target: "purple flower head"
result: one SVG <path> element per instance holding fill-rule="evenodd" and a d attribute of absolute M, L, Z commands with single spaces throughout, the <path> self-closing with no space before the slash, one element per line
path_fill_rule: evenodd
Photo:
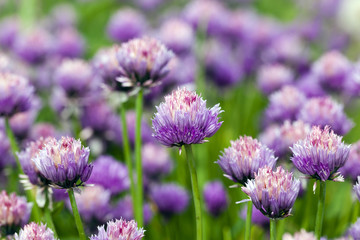
<path fill-rule="evenodd" d="M 127 221 L 122 219 L 118 220 L 116 219 L 115 221 L 111 221 L 107 222 L 107 224 L 106 231 L 104 226 L 98 227 L 98 234 L 96 235 L 92 235 L 89 240 L 110 240 L 114 239 L 125 240 L 141 240 L 144 236 L 144 232 L 146 231 L 142 229 L 137 227 L 137 223 L 133 220 L 131 221 Z"/>
<path fill-rule="evenodd" d="M 348 158 L 350 150 L 350 145 L 345 145 L 342 141 L 342 137 L 337 135 L 327 125 L 323 130 L 318 126 L 313 126 L 310 132 L 304 140 L 300 140 L 291 147 L 293 155 L 291 160 L 295 166 L 299 171 L 316 179 L 321 181 L 332 180 L 338 180 L 335 178 L 339 177 L 338 169 L 344 165 Z"/>
<path fill-rule="evenodd" d="M 54 139 L 50 137 L 48 138 L 41 138 L 36 141 L 30 142 L 25 150 L 24 150 L 17 154 L 22 168 L 24 172 L 28 177 L 30 182 L 34 185 L 37 185 L 42 186 L 50 184 L 50 181 L 43 177 L 40 173 L 38 169 L 32 159 L 36 157 L 39 153 L 45 146 L 45 144 L 49 143 Z"/>
<path fill-rule="evenodd" d="M 327 88 L 332 90 L 341 91 L 344 85 L 347 75 L 351 71 L 352 65 L 346 57 L 337 51 L 331 51 L 326 53 L 321 57 L 313 64 L 312 71 L 318 78 L 323 87 Z"/>
<path fill-rule="evenodd" d="M 182 85 L 194 83 L 195 79 L 196 67 L 196 61 L 194 57 L 195 56 L 190 55 L 183 58 L 172 58 L 169 63 L 169 65 L 171 69 L 168 75 L 163 79 L 163 83 L 159 87 L 171 85 L 170 86 L 171 89 L 171 86 L 182 86 Z"/>
<path fill-rule="evenodd" d="M 111 108 L 107 103 L 105 100 L 101 99 L 100 100 L 92 102 L 84 106 L 80 119 L 81 123 L 84 128 L 89 127 L 93 129 L 94 131 L 99 132 L 105 132 L 109 129 L 110 125 L 110 121 L 111 121 L 115 114 Z"/>
<path fill-rule="evenodd" d="M 360 235 L 360 218 L 358 218 L 356 222 L 352 225 L 350 227 L 348 230 L 348 234 L 355 240 L 358 240 Z"/>
<path fill-rule="evenodd" d="M 255 207 L 259 210 L 266 216 L 272 219 L 284 218 L 290 215 L 291 211 L 300 189 L 300 180 L 293 178 L 292 173 L 285 170 L 281 167 L 278 167 L 274 172 L 269 165 L 259 169 L 258 173 L 255 173 L 255 178 L 247 182 L 245 187 L 241 188 L 251 199 Z"/>
<path fill-rule="evenodd" d="M 306 137 L 310 131 L 311 127 L 307 124 L 299 120 L 294 122 L 286 121 L 281 125 L 272 125 L 265 129 L 265 130 L 259 137 L 260 142 L 261 142 L 267 146 L 271 149 L 275 151 L 275 156 L 279 157 L 283 157 L 290 153 L 290 147 L 298 141 L 306 138 Z"/>
<path fill-rule="evenodd" d="M 0 23 L 0 46 L 1 46 L 6 49 L 7 48 L 11 48 L 18 34 L 19 30 L 19 21 L 14 17 L 9 17 L 2 19 L 2 21 Z"/>
<path fill-rule="evenodd" d="M 133 202 L 131 198 L 131 196 L 126 196 L 120 200 L 117 204 L 112 211 L 112 217 L 117 218 L 122 218 L 128 221 L 134 219 L 133 206 Z M 144 223 L 146 224 L 150 223 L 151 220 L 153 216 L 153 213 L 151 209 L 150 204 L 146 203 L 143 206 Z"/>
<path fill-rule="evenodd" d="M 145 11 L 149 11 L 153 10 L 157 8 L 162 4 L 164 3 L 164 0 L 135 0 L 136 5 Z"/>
<path fill-rule="evenodd" d="M 214 216 L 218 216 L 223 212 L 225 211 L 228 205 L 228 199 L 226 190 L 224 188 L 223 184 L 219 181 L 214 181 L 212 182 L 208 182 L 204 187 L 203 193 L 205 202 L 206 208 L 209 213 Z"/>
<path fill-rule="evenodd" d="M 276 163 L 277 158 L 274 156 L 274 152 L 264 145 L 261 144 L 257 139 L 253 139 L 252 137 L 245 136 L 230 142 L 231 146 L 225 149 L 217 162 L 225 174 L 224 176 L 235 182 L 240 184 L 245 185 L 247 181 L 254 178 L 256 173 L 258 169 L 265 166 L 274 167 Z"/>
<path fill-rule="evenodd" d="M 309 98 L 314 97 L 318 97 L 325 96 L 326 94 L 325 90 L 322 88 L 318 80 L 317 76 L 316 76 L 312 73 L 308 73 L 306 74 L 305 74 L 298 79 L 296 83 L 296 87 L 301 91 Z"/>
<path fill-rule="evenodd" d="M 150 197 L 155 203 L 160 213 L 166 217 L 170 217 L 175 214 L 179 214 L 184 211 L 187 207 L 189 202 L 189 194 L 184 188 L 179 185 L 172 183 L 167 184 L 155 185 L 150 189 Z"/>
<path fill-rule="evenodd" d="M 54 79 L 57 84 L 64 90 L 69 97 L 76 96 L 83 96 L 87 93 L 93 89 L 96 79 L 94 77 L 92 69 L 90 65 L 84 61 L 79 59 L 73 60 L 67 59 L 69 60 L 64 60 L 57 70 L 55 71 L 54 75 Z"/>
<path fill-rule="evenodd" d="M 52 124 L 48 123 L 36 123 L 31 129 L 29 135 L 29 139 L 35 141 L 41 138 L 54 137 L 58 136 L 57 135 L 57 132 L 55 127 Z"/>
<path fill-rule="evenodd" d="M 100 185 L 106 189 L 110 190 L 111 194 L 117 194 L 129 189 L 130 181 L 128 174 L 128 170 L 124 164 L 116 160 L 110 156 L 101 156 L 93 162 L 93 169 L 92 174 L 88 182 L 95 184 Z"/>
<path fill-rule="evenodd" d="M 15 160 L 11 152 L 10 143 L 5 131 L 2 128 L 0 131 L 0 172 L 6 166 L 15 162 L 14 160 Z"/>
<path fill-rule="evenodd" d="M 158 179 L 169 174 L 172 169 L 173 166 L 172 161 L 167 150 L 163 146 L 156 144 L 152 143 L 148 143 L 142 146 L 142 157 L 143 155 L 142 164 L 144 173 L 150 178 L 154 179 Z"/>
<path fill-rule="evenodd" d="M 124 89 L 131 89 L 139 87 L 151 87 L 167 75 L 170 70 L 168 65 L 169 61 L 173 58 L 174 54 L 166 48 L 167 47 L 157 40 L 148 36 L 131 40 L 121 45 L 117 52 L 117 57 L 121 72 L 121 76 L 116 79 Z"/>
<path fill-rule="evenodd" d="M 70 137 L 62 137 L 59 141 L 52 137 L 32 160 L 34 162 L 42 177 L 49 181 L 55 188 L 71 188 L 83 185 L 89 178 L 93 168 L 93 164 L 88 164 L 88 160 L 90 152 L 89 148 L 81 146 L 81 141 Z"/>
<path fill-rule="evenodd" d="M 64 58 L 75 58 L 80 57 L 83 55 L 85 48 L 85 42 L 83 38 L 76 29 L 70 28 L 64 28 L 60 30 L 56 33 L 56 37 L 54 45 L 55 45 L 55 53 L 60 56 Z"/>
<path fill-rule="evenodd" d="M 279 64 L 273 64 L 269 65 L 265 65 L 261 66 L 258 72 L 257 77 L 257 83 L 260 90 L 264 93 L 268 95 L 284 86 L 285 85 L 290 84 L 293 82 L 294 78 L 293 72 L 287 67 L 283 65 Z"/>
<path fill-rule="evenodd" d="M 357 181 L 357 177 L 360 176 L 360 141 L 357 142 L 351 145 L 348 159 L 343 167 L 342 166 L 339 170 L 344 177 L 352 180 L 352 182 L 356 182 Z"/>
<path fill-rule="evenodd" d="M 127 111 L 126 118 L 127 125 L 128 131 L 129 140 L 131 145 L 134 146 L 135 142 L 135 125 L 136 113 L 133 111 Z M 141 132 L 142 136 L 141 136 L 143 143 L 145 143 L 153 141 L 152 132 L 151 128 L 144 118 L 143 118 L 141 122 Z"/>
<path fill-rule="evenodd" d="M 46 58 L 52 51 L 53 40 L 50 34 L 43 29 L 39 28 L 29 32 L 24 33 L 24 34 L 17 37 L 14 43 L 13 48 L 15 53 L 24 61 L 30 64 L 39 64 L 44 62 Z"/>
<path fill-rule="evenodd" d="M 46 225 L 41 223 L 40 225 L 34 222 L 31 222 L 23 227 L 20 231 L 19 233 L 15 233 L 15 237 L 14 235 L 15 240 L 56 240 L 56 239 L 52 230 L 51 229 L 46 227 Z"/>
<path fill-rule="evenodd" d="M 343 84 L 345 85 L 344 88 L 345 93 L 350 95 L 351 96 L 356 97 L 360 97 L 360 62 L 356 62 L 358 63 L 355 63 L 352 69 L 348 75 L 347 76 L 346 82 Z"/>
<path fill-rule="evenodd" d="M 14 234 L 18 229 L 28 221 L 30 214 L 32 205 L 26 201 L 26 197 L 20 197 L 13 193 L 9 195 L 3 190 L 0 194 L 0 233 L 4 232 L 5 236 Z"/>
<path fill-rule="evenodd" d="M 80 194 L 76 193 L 75 196 L 79 212 L 81 216 L 86 222 L 90 223 L 95 220 L 101 222 L 106 221 L 106 216 L 110 211 L 110 199 L 111 195 L 110 191 L 105 189 L 102 186 L 96 185 L 92 186 L 88 186 L 82 189 Z M 67 202 L 68 209 L 72 209 L 71 208 L 70 202 Z"/>
<path fill-rule="evenodd" d="M 357 177 L 357 182 L 353 187 L 353 189 L 355 193 L 359 200 L 360 202 L 360 176 Z"/>
<path fill-rule="evenodd" d="M 161 27 L 159 31 L 159 39 L 171 50 L 178 55 L 189 53 L 192 49 L 195 39 L 194 32 L 191 26 L 186 22 L 182 20 L 178 19 L 170 19 L 164 23 Z"/>
<path fill-rule="evenodd" d="M 145 32 L 147 28 L 147 22 L 145 18 L 141 13 L 134 9 L 129 8 L 125 8 L 118 11 L 110 18 L 107 28 L 107 32 L 110 38 L 118 42 L 126 42 L 134 38 L 141 37 Z"/>
<path fill-rule="evenodd" d="M 180 147 L 185 144 L 197 144 L 205 142 L 205 138 L 213 136 L 220 127 L 222 123 L 219 119 L 218 115 L 222 112 L 219 103 L 210 109 L 206 107 L 206 102 L 199 95 L 184 88 L 178 88 L 169 95 L 165 97 L 165 102 L 161 103 L 157 108 L 157 112 L 152 120 L 154 133 L 153 136 L 162 144 L 170 147 L 175 146 Z"/>
<path fill-rule="evenodd" d="M 295 87 L 291 86 L 283 86 L 279 91 L 272 93 L 269 97 L 269 105 L 265 111 L 266 119 L 267 122 L 277 122 L 281 123 L 287 120 L 291 121 L 295 120 L 298 113 L 302 106 L 306 100 L 306 96 L 299 90 Z"/>
<path fill-rule="evenodd" d="M 9 73 L 0 73 L 0 116 L 11 116 L 15 114 L 15 113 L 27 111 L 31 106 L 31 100 L 33 99 L 34 89 L 29 83 L 28 80 L 18 75 L 13 74 Z"/>
<path fill-rule="evenodd" d="M 252 210 L 251 221 L 252 223 L 263 227 L 266 228 L 268 227 L 270 222 L 269 223 L 269 218 L 268 218 L 262 214 L 262 212 L 256 208 L 253 207 Z M 247 214 L 247 206 L 243 208 L 240 213 L 240 217 L 245 220 L 246 220 Z"/>
<path fill-rule="evenodd" d="M 285 240 L 315 240 L 317 239 L 314 233 L 305 231 L 304 229 L 300 229 L 302 230 L 299 232 L 294 233 L 294 235 L 287 233 L 284 234 L 282 239 Z M 322 237 L 321 239 L 323 239 Z"/>
<path fill-rule="evenodd" d="M 60 3 L 62 4 L 58 4 L 52 9 L 51 14 L 52 19 L 55 25 L 55 28 L 61 28 L 72 27 L 76 25 L 77 19 L 76 11 L 72 5 L 67 3 Z"/>
<path fill-rule="evenodd" d="M 334 132 L 341 135 L 345 135 L 353 126 L 353 122 L 349 119 L 347 117 L 343 110 L 343 105 L 334 101 L 329 97 L 320 97 L 316 98 L 312 98 L 307 100 L 299 112 L 298 119 L 310 124 L 314 126 L 318 125 L 324 128 L 327 124 L 332 128 Z"/>

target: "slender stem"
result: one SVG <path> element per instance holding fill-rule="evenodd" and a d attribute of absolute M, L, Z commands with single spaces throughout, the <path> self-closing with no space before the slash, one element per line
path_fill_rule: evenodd
<path fill-rule="evenodd" d="M 44 209 L 44 215 L 45 221 L 47 224 L 47 225 L 54 233 L 55 238 L 57 238 L 57 234 L 55 226 L 53 222 L 50 207 L 50 201 L 47 187 L 44 192 L 45 196 L 45 205 L 43 211 Z"/>
<path fill-rule="evenodd" d="M 17 153 L 19 152 L 19 148 L 16 139 L 10 126 L 9 117 L 6 117 L 5 120 L 6 129 L 6 133 L 10 143 L 11 150 L 15 159 L 17 164 L 18 170 L 19 173 L 23 174 L 23 169 L 22 171 L 21 165 L 18 158 Z"/>
<path fill-rule="evenodd" d="M 191 178 L 192 189 L 194 202 L 196 219 L 196 224 L 197 240 L 202 240 L 203 238 L 202 225 L 201 201 L 196 171 L 194 160 L 194 158 L 191 145 L 184 145 L 187 157 L 187 160 L 190 174 Z"/>
<path fill-rule="evenodd" d="M 326 182 L 324 181 L 319 181 L 320 185 L 319 189 L 319 193 L 318 206 L 316 219 L 315 230 L 315 234 L 317 239 L 319 240 L 321 237 L 322 231 L 322 227 L 324 215 L 325 204 L 326 186 Z"/>
<path fill-rule="evenodd" d="M 136 100 L 136 121 L 135 144 L 135 154 L 136 170 L 137 178 L 136 195 L 134 213 L 135 211 L 135 218 L 137 222 L 138 226 L 142 227 L 143 225 L 143 198 L 142 169 L 141 148 L 142 144 L 141 133 L 141 125 L 143 105 L 143 89 L 141 89 L 138 94 Z"/>
<path fill-rule="evenodd" d="M 122 129 L 123 148 L 125 160 L 128 170 L 130 181 L 130 190 L 133 203 L 134 202 L 136 198 L 136 194 L 135 189 L 133 175 L 133 165 L 131 157 L 131 150 L 129 142 L 128 132 L 126 118 L 126 110 L 124 106 L 121 106 L 120 113 L 121 111 Z"/>
<path fill-rule="evenodd" d="M 79 239 L 82 240 L 86 240 L 86 237 L 81 219 L 80 214 L 79 214 L 76 202 L 74 194 L 74 191 L 71 187 L 68 191 L 68 193 L 71 205 L 73 212 L 75 222 L 79 235 Z"/>
<path fill-rule="evenodd" d="M 281 240 L 284 233 L 285 227 L 285 219 L 281 219 L 280 221 L 279 219 L 278 225 L 276 238 L 277 240 Z"/>
<path fill-rule="evenodd" d="M 270 240 L 276 240 L 276 220 L 274 219 L 270 219 Z"/>
<path fill-rule="evenodd" d="M 245 236 L 245 240 L 250 240 L 251 234 L 251 227 L 252 211 L 253 205 L 252 201 L 249 201 L 247 207 L 247 215 L 246 219 Z"/>

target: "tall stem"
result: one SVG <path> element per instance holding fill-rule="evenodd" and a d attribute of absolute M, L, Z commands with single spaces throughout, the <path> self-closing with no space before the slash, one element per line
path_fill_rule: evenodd
<path fill-rule="evenodd" d="M 45 222 L 46 222 L 48 227 L 53 230 L 55 238 L 57 238 L 57 234 L 55 226 L 52 219 L 51 211 L 49 207 L 50 207 L 50 201 L 48 191 L 47 187 L 44 192 L 45 194 L 45 205 L 43 211 L 44 209 L 44 214 Z"/>
<path fill-rule="evenodd" d="M 315 234 L 317 239 L 320 240 L 322 232 L 322 227 L 324 215 L 325 204 L 326 186 L 326 182 L 324 181 L 319 181 L 320 185 L 319 190 L 318 206 L 316 219 L 315 230 Z"/>
<path fill-rule="evenodd" d="M 141 125 L 143 106 L 143 89 L 141 89 L 138 94 L 136 100 L 136 121 L 135 144 L 135 154 L 136 170 L 137 178 L 136 195 L 134 213 L 135 211 L 135 218 L 137 222 L 137 223 L 141 228 L 143 225 L 143 194 L 142 173 L 142 169 L 141 148 L 142 144 L 141 133 Z"/>
<path fill-rule="evenodd" d="M 277 234 L 277 239 L 280 240 L 281 240 L 284 233 L 285 227 L 285 219 L 281 219 L 281 221 L 280 219 L 278 223 Z"/>
<path fill-rule="evenodd" d="M 128 131 L 127 127 L 126 114 L 126 110 L 124 106 L 121 106 L 121 110 L 120 108 L 121 114 L 122 126 L 123 132 L 122 130 L 123 148 L 125 160 L 128 170 L 130 181 L 130 190 L 133 203 L 135 200 L 136 202 L 136 195 L 134 183 L 133 174 L 133 165 L 131 157 L 131 150 L 129 142 Z"/>
<path fill-rule="evenodd" d="M 194 158 L 191 145 L 184 145 L 187 157 L 187 160 L 190 174 L 191 178 L 192 189 L 194 202 L 196 219 L 196 224 L 197 240 L 203 240 L 202 223 L 201 202 L 196 171 L 194 160 Z"/>
<path fill-rule="evenodd" d="M 251 227 L 252 211 L 253 205 L 252 201 L 250 201 L 248 202 L 247 211 L 246 223 L 245 232 L 245 240 L 250 240 L 251 238 L 250 239 L 251 233 Z"/>
<path fill-rule="evenodd" d="M 71 187 L 68 191 L 68 193 L 72 209 L 76 226 L 79 234 L 79 239 L 82 240 L 86 240 L 86 237 L 81 219 L 80 214 L 79 214 L 76 202 L 74 194 L 74 191 Z"/>
<path fill-rule="evenodd" d="M 270 219 L 270 240 L 276 240 L 276 220 L 274 219 Z"/>

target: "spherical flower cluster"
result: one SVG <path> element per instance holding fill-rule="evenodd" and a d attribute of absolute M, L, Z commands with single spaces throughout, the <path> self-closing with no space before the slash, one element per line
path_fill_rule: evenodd
<path fill-rule="evenodd" d="M 29 218 L 31 210 L 32 205 L 27 202 L 25 197 L 20 197 L 13 193 L 9 195 L 3 190 L 0 194 L 0 229 L 6 229 L 5 235 L 10 235 L 14 234 L 17 229 L 27 222 Z"/>
<path fill-rule="evenodd" d="M 111 221 L 107 222 L 107 224 L 106 231 L 104 226 L 98 227 L 98 234 L 96 235 L 92 235 L 89 240 L 105 240 L 116 239 L 123 240 L 121 239 L 132 240 L 141 240 L 144 236 L 144 232 L 145 232 L 142 228 L 138 229 L 137 224 L 134 220 L 130 221 L 128 221 L 121 219 L 120 220 L 116 219 L 115 221 Z"/>
<path fill-rule="evenodd" d="M 360 62 L 356 62 L 349 74 L 347 76 L 346 82 L 343 84 L 345 85 L 344 87 L 345 93 L 349 94 L 351 96 L 355 97 L 359 97 L 360 95 Z"/>
<path fill-rule="evenodd" d="M 337 178 L 339 174 L 338 169 L 344 165 L 348 158 L 350 150 L 350 147 L 342 142 L 342 137 L 337 135 L 327 125 L 323 130 L 318 126 L 313 126 L 310 133 L 302 140 L 300 140 L 291 147 L 293 155 L 291 160 L 295 166 L 299 171 L 316 179 L 321 181 L 332 180 L 338 180 Z"/>
<path fill-rule="evenodd" d="M 360 176 L 360 141 L 357 142 L 351 145 L 350 151 L 348 159 L 343 167 L 342 166 L 339 170 L 344 177 L 347 178 L 351 179 L 354 182 L 356 182 L 358 176 Z"/>
<path fill-rule="evenodd" d="M 358 176 L 357 181 L 357 182 L 353 187 L 353 189 L 355 193 L 359 200 L 360 202 L 360 176 Z"/>
<path fill-rule="evenodd" d="M 14 43 L 19 31 L 19 26 L 20 26 L 19 22 L 20 22 L 17 18 L 11 17 L 5 17 L 7 18 L 3 18 L 0 24 L 0 45 L 5 48 L 11 48 Z"/>
<path fill-rule="evenodd" d="M 221 168 L 225 172 L 224 176 L 235 182 L 240 184 L 245 185 L 248 180 L 253 179 L 258 169 L 265 166 L 274 167 L 276 163 L 277 158 L 274 156 L 274 152 L 264 145 L 261 144 L 257 139 L 253 139 L 252 137 L 245 136 L 230 142 L 231 146 L 225 149 L 217 162 Z"/>
<path fill-rule="evenodd" d="M 292 86 L 285 86 L 278 91 L 271 94 L 269 98 L 269 105 L 267 108 L 265 113 L 267 122 L 282 122 L 286 120 L 295 120 L 298 113 L 300 109 L 305 102 L 306 98 L 304 94 L 296 88 Z"/>
<path fill-rule="evenodd" d="M 153 179 L 157 179 L 170 173 L 171 170 L 173 165 L 167 149 L 166 149 L 160 145 L 159 145 L 152 143 L 148 143 L 144 145 L 143 144 L 142 151 L 142 164 L 144 173 L 149 177 Z"/>
<path fill-rule="evenodd" d="M 287 233 L 284 234 L 282 240 L 316 240 L 316 239 L 315 235 L 311 232 L 308 232 L 303 229 L 301 229 L 301 231 L 296 233 L 294 233 L 293 237 L 291 234 Z"/>
<path fill-rule="evenodd" d="M 258 72 L 257 79 L 258 86 L 262 92 L 266 94 L 270 94 L 275 91 L 279 89 L 283 86 L 289 84 L 293 82 L 294 78 L 293 74 L 291 70 L 285 66 L 280 64 L 273 64 L 271 65 L 265 65 L 261 66 Z"/>
<path fill-rule="evenodd" d="M 349 119 L 347 117 L 343 110 L 343 105 L 334 101 L 329 97 L 319 97 L 317 98 L 312 98 L 306 101 L 306 102 L 300 110 L 298 115 L 298 119 L 310 124 L 311 125 L 318 125 L 322 127 L 322 128 L 328 125 L 332 128 L 334 132 L 340 135 L 345 135 L 353 126 L 353 122 Z"/>
<path fill-rule="evenodd" d="M 356 222 L 352 225 L 350 227 L 348 231 L 348 234 L 355 240 L 357 240 L 359 238 L 360 234 L 360 218 L 358 218 Z"/>
<path fill-rule="evenodd" d="M 96 54 L 93 59 L 92 61 L 92 65 L 95 70 L 96 73 L 101 76 L 105 83 L 109 85 L 113 88 L 117 87 L 116 86 L 116 80 L 115 82 L 116 77 L 120 76 L 121 74 L 120 68 L 117 59 L 117 49 L 120 48 L 116 45 L 112 46 L 114 47 L 100 49 Z"/>
<path fill-rule="evenodd" d="M 134 38 L 139 37 L 144 33 L 147 27 L 147 21 L 141 13 L 134 9 L 129 8 L 125 8 L 118 11 L 111 17 L 107 27 L 107 32 L 110 37 L 114 40 L 118 42 L 125 42 Z"/>
<path fill-rule="evenodd" d="M 111 194 L 117 194 L 129 189 L 130 184 L 130 180 L 128 176 L 128 170 L 124 164 L 116 160 L 110 156 L 101 156 L 92 163 L 94 167 L 91 175 L 88 181 L 90 183 L 100 185 L 106 189 L 110 190 Z"/>
<path fill-rule="evenodd" d="M 173 57 L 173 53 L 167 49 L 164 45 L 154 38 L 146 37 L 130 40 L 129 42 L 122 44 L 117 53 L 117 57 L 121 72 L 121 77 L 116 79 L 124 88 L 145 87 L 152 87 L 157 82 L 167 75 L 169 71 L 168 64 Z"/>
<path fill-rule="evenodd" d="M 89 148 L 85 148 L 81 145 L 81 141 L 70 137 L 62 137 L 59 141 L 52 137 L 32 160 L 34 162 L 42 177 L 51 183 L 54 187 L 61 188 L 71 188 L 83 185 L 89 178 L 93 168 L 93 164 L 88 164 L 88 160 L 90 152 Z"/>
<path fill-rule="evenodd" d="M 41 223 L 40 225 L 34 222 L 31 222 L 23 227 L 20 231 L 19 233 L 15 233 L 15 237 L 14 235 L 15 240 L 56 240 L 56 239 L 52 230 L 45 225 Z"/>
<path fill-rule="evenodd" d="M 210 109 L 206 108 L 206 102 L 194 92 L 189 91 L 185 88 L 179 88 L 171 93 L 171 94 L 165 97 L 165 102 L 161 103 L 157 108 L 157 112 L 152 120 L 154 133 L 153 136 L 162 144 L 170 147 L 175 146 L 180 147 L 186 144 L 196 144 L 205 142 L 205 138 L 213 136 L 220 127 L 222 123 L 219 119 L 218 115 L 222 112 L 219 103 Z"/>
<path fill-rule="evenodd" d="M 265 215 L 272 219 L 284 218 L 290 215 L 291 211 L 300 189 L 300 182 L 298 179 L 294 179 L 292 173 L 288 172 L 281 167 L 278 167 L 276 171 L 273 171 L 271 167 L 265 166 L 255 173 L 255 178 L 247 182 L 245 187 L 241 188 L 251 199 L 255 207 Z"/>
<path fill-rule="evenodd" d="M 211 182 L 208 182 L 204 187 L 203 193 L 204 197 L 204 201 L 206 206 L 206 208 L 210 214 L 214 216 L 218 216 L 227 208 L 228 204 L 228 199 L 226 191 L 224 188 L 223 184 L 219 181 L 215 181 Z"/>
<path fill-rule="evenodd" d="M 67 28 L 60 29 L 58 33 L 56 34 L 55 53 L 60 56 L 66 58 L 66 57 L 71 58 L 75 58 L 80 57 L 83 55 L 85 47 L 85 42 L 83 38 L 79 33 L 78 31 L 71 27 L 67 27 Z"/>
<path fill-rule="evenodd" d="M 312 71 L 318 78 L 320 82 L 325 88 L 329 88 L 334 90 L 338 90 L 338 91 L 342 89 L 347 75 L 350 71 L 352 66 L 348 59 L 339 52 L 337 51 L 331 51 L 326 53 L 314 63 Z"/>
<path fill-rule="evenodd" d="M 286 121 L 280 126 L 276 125 L 272 125 L 267 128 L 259 137 L 260 141 L 271 149 L 275 151 L 275 156 L 279 157 L 283 157 L 288 153 L 290 153 L 290 147 L 295 143 L 300 140 L 305 138 L 310 131 L 311 127 L 307 124 L 299 120 L 294 122 Z"/>
<path fill-rule="evenodd" d="M 170 217 L 174 215 L 174 214 L 178 214 L 184 211 L 188 205 L 189 201 L 189 195 L 185 189 L 177 184 L 170 183 L 166 184 L 156 185 L 151 188 L 150 194 L 151 198 L 155 203 L 158 208 L 159 212 L 166 217 Z"/>
<path fill-rule="evenodd" d="M 15 113 L 27 111 L 31 106 L 31 101 L 33 97 L 34 89 L 29 83 L 28 80 L 18 75 L 13 74 L 9 73 L 0 73 L 0 116 L 11 116 L 15 114 Z"/>

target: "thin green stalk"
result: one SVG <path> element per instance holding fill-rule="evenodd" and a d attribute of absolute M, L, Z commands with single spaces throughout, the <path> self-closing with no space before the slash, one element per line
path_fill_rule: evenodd
<path fill-rule="evenodd" d="M 136 113 L 135 146 L 135 156 L 136 170 L 137 178 L 136 195 L 134 213 L 135 211 L 135 218 L 137 222 L 138 226 L 142 227 L 143 225 L 143 198 L 142 169 L 141 148 L 142 144 L 141 133 L 141 125 L 143 106 L 143 89 L 140 89 L 136 99 Z"/>
<path fill-rule="evenodd" d="M 49 209 L 50 201 L 48 191 L 48 189 L 45 189 L 44 193 L 45 195 L 45 205 L 43 209 L 44 218 L 47 225 L 54 233 L 55 238 L 59 237 L 57 235 L 57 234 L 55 226 L 53 222 L 50 207 Z"/>
<path fill-rule="evenodd" d="M 352 215 L 351 219 L 351 223 L 355 223 L 357 220 L 359 216 L 360 205 L 358 200 L 356 199 L 354 203 Z"/>
<path fill-rule="evenodd" d="M 276 239 L 278 240 L 282 240 L 282 237 L 284 233 L 285 227 L 285 219 L 281 219 L 280 221 L 279 219 L 278 225 Z"/>
<path fill-rule="evenodd" d="M 128 170 L 130 181 L 130 189 L 131 195 L 133 202 L 136 201 L 136 195 L 134 183 L 133 174 L 133 165 L 131 157 L 131 150 L 129 141 L 127 125 L 126 116 L 126 110 L 124 106 L 121 106 L 120 112 L 121 112 L 122 127 L 123 131 L 122 130 L 123 148 L 125 160 Z"/>
<path fill-rule="evenodd" d="M 203 240 L 202 221 L 201 200 L 196 171 L 194 159 L 194 155 L 193 154 L 191 145 L 184 145 L 186 153 L 189 170 L 191 178 L 192 189 L 194 202 L 196 221 L 196 226 L 197 240 Z"/>
<path fill-rule="evenodd" d="M 310 218 L 313 208 L 312 209 L 313 193 L 313 186 L 314 182 L 313 180 L 309 180 L 307 184 L 306 193 L 303 200 L 302 201 L 302 208 L 300 209 L 305 209 L 305 211 L 303 211 L 302 218 L 301 228 L 308 230 L 309 226 Z"/>
<path fill-rule="evenodd" d="M 74 191 L 71 187 L 68 191 L 68 193 L 72 209 L 76 226 L 79 234 L 79 239 L 82 240 L 86 240 L 86 236 L 84 230 L 81 218 L 79 213 L 78 210 L 74 194 Z"/>
<path fill-rule="evenodd" d="M 270 240 L 276 240 L 276 220 L 274 219 L 270 219 Z"/>
<path fill-rule="evenodd" d="M 320 240 L 322 232 L 322 227 L 324 215 L 325 204 L 326 186 L 326 182 L 324 181 L 319 181 L 319 186 L 320 184 L 319 191 L 318 206 L 316 219 L 315 228 L 315 234 L 317 239 Z"/>
<path fill-rule="evenodd" d="M 250 240 L 251 234 L 251 225 L 252 211 L 253 205 L 252 201 L 249 201 L 247 207 L 247 215 L 246 219 L 245 234 L 245 240 Z"/>

